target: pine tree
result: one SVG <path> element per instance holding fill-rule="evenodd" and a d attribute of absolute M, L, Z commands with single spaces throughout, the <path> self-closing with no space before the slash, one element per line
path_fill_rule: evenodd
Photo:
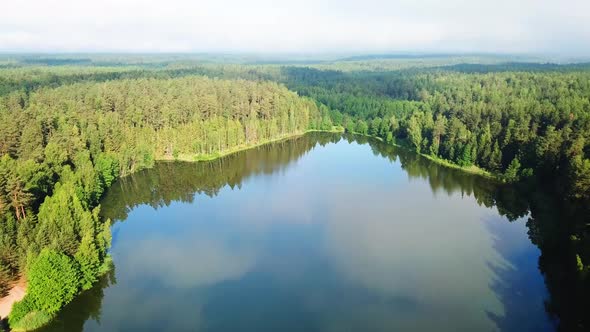
<path fill-rule="evenodd" d="M 490 156 L 490 160 L 488 166 L 490 170 L 494 171 L 498 171 L 501 169 L 502 163 L 501 165 L 502 157 L 502 153 L 499 148 L 498 142 L 496 141 L 495 140 L 493 147 L 492 152 Z"/>

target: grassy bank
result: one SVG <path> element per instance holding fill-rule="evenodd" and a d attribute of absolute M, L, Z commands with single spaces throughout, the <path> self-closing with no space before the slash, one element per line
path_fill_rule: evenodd
<path fill-rule="evenodd" d="M 267 140 L 254 144 L 246 144 L 237 146 L 233 148 L 222 151 L 209 154 L 180 154 L 175 157 L 166 157 L 164 156 L 156 158 L 157 161 L 184 161 L 189 162 L 210 161 L 235 153 L 259 147 L 267 144 L 274 143 L 302 136 L 308 133 L 314 132 L 343 133 L 345 129 L 342 127 L 335 126 L 329 130 L 319 130 L 313 129 L 287 135 L 284 135 L 273 139 Z"/>
<path fill-rule="evenodd" d="M 457 169 L 469 173 L 474 174 L 499 181 L 498 177 L 492 173 L 474 165 L 466 166 L 461 166 L 447 160 L 434 156 L 426 154 L 418 153 L 423 157 L 429 160 L 446 167 Z"/>
<path fill-rule="evenodd" d="M 407 144 L 408 143 L 404 141 L 396 143 L 391 143 L 394 145 L 402 148 L 407 149 L 433 162 L 446 167 L 460 170 L 467 173 L 473 174 L 497 181 L 501 180 L 494 174 L 475 165 L 466 166 L 462 166 L 445 159 L 439 157 L 424 153 L 418 152 Z"/>
<path fill-rule="evenodd" d="M 409 150 L 433 162 L 446 167 L 460 170 L 467 173 L 473 174 L 497 181 L 502 181 L 498 176 L 486 170 L 474 165 L 466 166 L 462 166 L 454 163 L 448 160 L 435 156 L 428 154 L 418 152 L 410 146 L 407 141 L 398 139 L 396 142 L 387 143 L 382 137 L 360 133 L 354 132 L 348 132 L 351 134 L 367 137 L 378 140 L 386 144 L 390 144 L 397 147 Z"/>
<path fill-rule="evenodd" d="M 168 158 L 164 157 L 155 159 L 159 161 L 184 161 L 189 162 L 210 161 L 235 153 L 259 147 L 270 143 L 274 143 L 302 136 L 308 133 L 315 132 L 338 133 L 344 133 L 345 129 L 340 126 L 334 126 L 329 130 L 322 130 L 312 129 L 297 133 L 286 135 L 254 144 L 241 145 L 234 148 L 210 154 L 197 154 L 199 155 L 183 154 L 179 155 L 175 158 Z M 464 172 L 480 176 L 497 181 L 502 180 L 496 175 L 475 165 L 463 166 L 456 164 L 448 160 L 427 154 L 418 152 L 414 149 L 404 140 L 398 140 L 392 143 L 386 143 L 382 137 L 355 132 L 348 132 L 351 134 L 367 137 L 401 148 L 409 150 L 429 160 L 442 166 L 460 170 Z"/>

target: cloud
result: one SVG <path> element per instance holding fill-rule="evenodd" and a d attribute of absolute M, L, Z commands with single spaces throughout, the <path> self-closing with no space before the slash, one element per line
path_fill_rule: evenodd
<path fill-rule="evenodd" d="M 371 200 L 359 202 L 357 193 L 365 190 L 341 191 L 333 196 L 340 204 L 339 208 L 330 210 L 330 216 L 327 220 L 326 250 L 340 274 L 352 282 L 386 298 L 402 301 L 402 312 L 395 311 L 386 316 L 391 325 L 387 330 L 495 330 L 494 322 L 488 319 L 486 312 L 504 315 L 504 307 L 491 287 L 485 287 L 500 277 L 488 266 L 492 264 L 504 267 L 511 264 L 496 252 L 490 232 L 486 227 L 486 219 L 499 224 L 499 228 L 506 229 L 512 225 L 498 217 L 493 210 L 478 206 L 472 197 L 462 197 L 457 193 L 450 196 L 441 196 L 436 199 L 419 193 L 430 189 L 422 182 L 396 191 L 386 190 L 381 193 L 374 189 Z M 449 317 L 464 317 L 471 317 L 463 321 L 449 320 Z M 523 231 L 519 240 L 526 241 L 526 236 Z"/>
<path fill-rule="evenodd" d="M 208 0 L 122 0 L 86 1 L 64 0 L 22 0 L 6 2 L 0 14 L 0 51 L 64 51 L 185 52 L 299 52 L 303 53 L 336 52 L 440 51 L 561 53 L 566 54 L 589 55 L 590 48 L 590 2 L 583 0 L 504 0 L 488 1 L 449 0 L 445 1 L 425 0 L 418 1 L 402 0 L 311 0 L 289 1 L 254 0 L 249 1 L 235 0 L 218 1 Z"/>

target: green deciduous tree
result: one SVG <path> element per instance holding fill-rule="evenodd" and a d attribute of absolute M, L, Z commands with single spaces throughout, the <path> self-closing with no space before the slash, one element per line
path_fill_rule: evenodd
<path fill-rule="evenodd" d="M 66 255 L 49 250 L 43 250 L 35 260 L 28 271 L 29 283 L 26 298 L 30 301 L 32 309 L 43 311 L 49 314 L 55 313 L 64 305 L 70 302 L 74 297 L 80 286 L 80 275 L 74 261 Z"/>

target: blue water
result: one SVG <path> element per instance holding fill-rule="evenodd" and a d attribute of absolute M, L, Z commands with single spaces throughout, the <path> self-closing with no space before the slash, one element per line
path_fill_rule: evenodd
<path fill-rule="evenodd" d="M 73 302 L 46 331 L 287 331 L 541 331 L 554 329 L 542 305 L 548 294 L 537 266 L 540 252 L 527 238 L 526 215 L 510 219 L 498 212 L 495 183 L 438 166 L 407 152 L 363 139 L 342 139 L 338 136 L 312 135 L 244 152 L 209 164 L 164 163 L 116 183 L 103 202 L 103 214 L 114 218 L 112 254 L 115 269 L 99 285 Z"/>

